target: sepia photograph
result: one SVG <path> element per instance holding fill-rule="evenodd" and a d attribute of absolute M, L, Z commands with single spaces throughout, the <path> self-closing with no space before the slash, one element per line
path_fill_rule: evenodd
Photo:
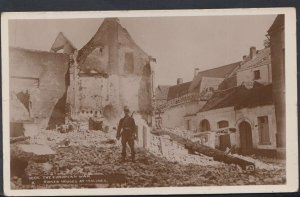
<path fill-rule="evenodd" d="M 4 182 L 7 193 L 33 195 L 35 191 L 55 191 L 54 195 L 65 194 L 62 189 L 67 189 L 77 195 L 92 191 L 96 194 L 119 194 L 139 194 L 192 193 L 235 193 L 227 186 L 234 186 L 237 193 L 261 191 L 298 190 L 298 169 L 296 73 L 295 28 L 296 19 L 294 9 L 285 9 L 235 10 L 220 12 L 196 10 L 179 11 L 85 12 L 9 13 L 2 18 L 2 48 L 3 104 Z"/>

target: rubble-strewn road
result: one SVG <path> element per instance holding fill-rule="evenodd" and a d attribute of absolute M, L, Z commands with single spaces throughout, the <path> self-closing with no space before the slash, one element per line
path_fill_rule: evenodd
<path fill-rule="evenodd" d="M 27 186 L 37 188 L 60 188 L 83 187 L 146 187 L 169 186 L 197 186 L 220 185 L 274 184 L 285 184 L 285 172 L 284 168 L 273 170 L 267 170 L 257 169 L 254 175 L 246 174 L 238 170 L 237 166 L 224 164 L 209 166 L 201 166 L 192 164 L 186 165 L 182 165 L 175 162 L 170 162 L 163 158 L 156 157 L 147 151 L 142 149 L 137 149 L 136 163 L 128 162 L 120 163 L 120 146 L 119 142 L 113 144 L 112 135 L 101 132 L 92 131 L 86 134 L 76 133 L 78 132 L 63 134 L 47 131 L 35 139 L 32 139 L 30 143 L 37 143 L 45 140 L 57 153 L 52 160 L 46 163 L 37 163 L 30 160 L 26 171 L 27 175 L 49 175 L 54 174 L 55 166 L 59 166 L 58 175 L 87 174 L 100 174 L 104 175 L 115 174 L 124 174 L 126 179 L 125 184 L 116 184 L 110 185 L 106 184 L 98 185 L 65 185 L 57 184 L 55 185 Z M 66 137 L 72 138 L 70 147 L 62 148 L 57 147 L 57 143 Z M 13 177 L 12 182 L 14 188 L 26 188 L 17 177 Z M 85 139 L 83 145 L 81 139 Z"/>

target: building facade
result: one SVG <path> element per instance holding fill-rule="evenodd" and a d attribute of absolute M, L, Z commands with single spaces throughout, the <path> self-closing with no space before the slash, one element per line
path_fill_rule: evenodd
<path fill-rule="evenodd" d="M 142 115 L 142 117 L 150 123 L 152 114 L 153 77 L 154 73 L 153 66 L 155 60 L 136 45 L 125 28 L 120 25 L 119 20 L 115 19 L 105 19 L 92 39 L 81 49 L 76 53 L 73 54 L 73 63 L 70 69 L 70 85 L 68 89 L 68 105 L 70 112 L 70 118 L 77 120 L 81 120 L 95 116 L 103 116 L 108 119 L 114 121 L 119 119 L 125 105 L 129 106 L 130 109 Z"/>
<path fill-rule="evenodd" d="M 272 95 L 272 85 L 262 85 L 258 84 L 251 88 L 242 85 L 225 91 L 216 92 L 197 114 L 194 118 L 194 123 L 196 121 L 200 132 L 212 131 L 219 136 L 216 143 L 216 147 L 224 147 L 224 143 L 227 143 L 228 148 L 234 146 L 238 149 L 240 153 L 244 154 L 263 153 L 270 154 L 270 152 L 275 154 L 274 150 L 276 149 L 276 136 L 277 132 L 275 110 Z M 223 135 L 228 135 L 228 142 L 222 142 Z"/>
<path fill-rule="evenodd" d="M 277 129 L 278 127 L 277 140 L 278 150 L 284 154 L 285 154 L 286 138 L 286 117 L 285 106 L 286 108 L 285 101 L 285 45 L 284 22 L 284 15 L 278 15 L 268 31 L 268 35 L 270 40 L 271 51 L 272 59 L 271 57 L 272 66 L 273 88 L 274 101 L 275 105 L 276 119 Z"/>

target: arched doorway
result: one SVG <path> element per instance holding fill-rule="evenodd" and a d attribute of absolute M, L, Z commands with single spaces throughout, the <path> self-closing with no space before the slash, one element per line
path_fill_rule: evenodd
<path fill-rule="evenodd" d="M 252 133 L 251 125 L 248 122 L 244 121 L 239 124 L 240 140 L 240 148 L 241 154 L 246 154 L 244 155 L 251 154 L 253 150 Z"/>
<path fill-rule="evenodd" d="M 199 127 L 201 132 L 210 131 L 210 124 L 208 120 L 207 119 L 203 119 L 200 123 Z"/>

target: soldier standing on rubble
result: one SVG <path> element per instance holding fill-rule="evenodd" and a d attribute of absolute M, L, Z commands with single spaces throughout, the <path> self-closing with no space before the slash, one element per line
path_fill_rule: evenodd
<path fill-rule="evenodd" d="M 118 127 L 117 132 L 116 138 L 119 140 L 121 136 L 122 150 L 122 162 L 124 162 L 126 157 L 126 144 L 128 143 L 131 150 L 131 154 L 132 162 L 135 162 L 135 158 L 134 141 L 136 138 L 136 127 L 134 119 L 133 120 L 132 116 L 129 116 L 130 111 L 128 107 L 126 106 L 125 105 L 124 110 L 125 116 L 121 119 L 120 119 Z"/>

